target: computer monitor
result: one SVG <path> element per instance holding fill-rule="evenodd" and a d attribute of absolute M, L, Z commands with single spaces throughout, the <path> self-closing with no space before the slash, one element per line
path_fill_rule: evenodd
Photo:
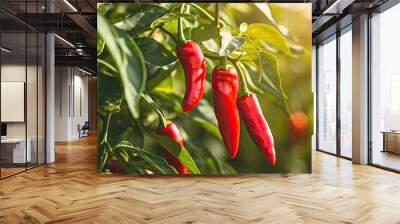
<path fill-rule="evenodd" d="M 1 134 L 2 138 L 3 136 L 7 136 L 7 124 L 5 123 L 1 123 Z"/>

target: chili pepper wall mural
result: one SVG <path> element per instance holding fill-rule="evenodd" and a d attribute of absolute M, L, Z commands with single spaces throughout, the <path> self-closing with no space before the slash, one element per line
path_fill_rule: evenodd
<path fill-rule="evenodd" d="M 201 174 L 284 173 L 311 173 L 311 138 L 313 131 L 313 95 L 311 89 L 311 4 L 245 3 L 104 3 L 98 5 L 97 25 L 98 85 L 98 172 L 105 174 L 178 174 L 182 175 Z"/>

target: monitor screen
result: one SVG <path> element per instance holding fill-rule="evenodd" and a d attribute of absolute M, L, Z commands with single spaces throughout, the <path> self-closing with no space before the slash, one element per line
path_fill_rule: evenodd
<path fill-rule="evenodd" d="M 7 136 L 7 124 L 3 123 L 1 125 L 1 136 Z"/>

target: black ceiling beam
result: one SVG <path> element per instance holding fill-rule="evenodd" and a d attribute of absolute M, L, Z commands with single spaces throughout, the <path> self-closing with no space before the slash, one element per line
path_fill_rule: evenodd
<path fill-rule="evenodd" d="M 0 24 L 1 30 L 2 32 L 13 31 L 19 31 L 27 29 L 25 28 L 27 27 L 23 24 L 14 20 L 15 19 L 7 18 L 2 18 L 4 19 L 0 19 Z"/>
<path fill-rule="evenodd" d="M 69 18 L 68 14 L 60 13 L 19 13 L 16 17 L 33 27 L 43 32 L 53 32 L 76 31 L 80 31 L 83 29 L 79 25 L 74 22 L 71 18 Z"/>
<path fill-rule="evenodd" d="M 97 59 L 96 57 L 86 56 L 55 56 L 55 65 L 58 66 L 71 66 L 82 67 L 86 67 L 92 70 L 92 71 L 96 71 L 97 63 Z"/>

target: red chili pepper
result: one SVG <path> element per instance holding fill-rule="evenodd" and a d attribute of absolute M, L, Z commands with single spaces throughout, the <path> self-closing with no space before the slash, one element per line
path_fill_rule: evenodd
<path fill-rule="evenodd" d="M 274 166 L 276 162 L 276 158 L 275 153 L 273 136 L 267 122 L 264 117 L 261 109 L 256 95 L 252 93 L 249 93 L 238 98 L 238 106 L 240 114 L 251 137 L 257 146 L 263 153 L 267 158 L 272 166 Z"/>
<path fill-rule="evenodd" d="M 308 119 L 307 115 L 300 111 L 294 111 L 290 116 L 290 120 L 291 134 L 294 138 L 298 138 L 304 136 L 305 133 L 308 126 Z"/>
<path fill-rule="evenodd" d="M 110 164 L 111 172 L 116 173 L 122 173 L 122 168 L 118 163 L 117 165 L 117 161 L 115 159 L 111 159 Z"/>
<path fill-rule="evenodd" d="M 191 41 L 187 41 L 180 45 L 176 47 L 177 55 L 184 69 L 186 86 L 186 90 L 183 101 L 182 107 L 184 112 L 190 111 L 192 109 L 196 106 L 202 97 L 204 92 L 205 87 L 206 69 L 205 58 L 199 46 L 195 42 Z"/>
<path fill-rule="evenodd" d="M 157 130 L 158 133 L 167 136 L 178 144 L 183 145 L 184 143 L 183 139 L 180 132 L 176 125 L 172 122 L 168 121 L 165 127 L 163 126 L 159 127 Z M 189 174 L 187 167 L 186 167 L 175 157 L 167 151 L 168 150 L 163 149 L 163 153 L 164 157 L 170 165 L 172 165 L 179 173 L 184 174 Z"/>
<path fill-rule="evenodd" d="M 230 158 L 235 159 L 238 149 L 240 133 L 240 121 L 237 107 L 236 103 L 238 91 L 238 76 L 237 71 L 231 68 L 225 69 L 219 68 L 215 68 L 212 73 L 212 78 L 213 100 L 215 114 L 218 122 L 218 126 L 225 145 L 228 151 Z"/>

